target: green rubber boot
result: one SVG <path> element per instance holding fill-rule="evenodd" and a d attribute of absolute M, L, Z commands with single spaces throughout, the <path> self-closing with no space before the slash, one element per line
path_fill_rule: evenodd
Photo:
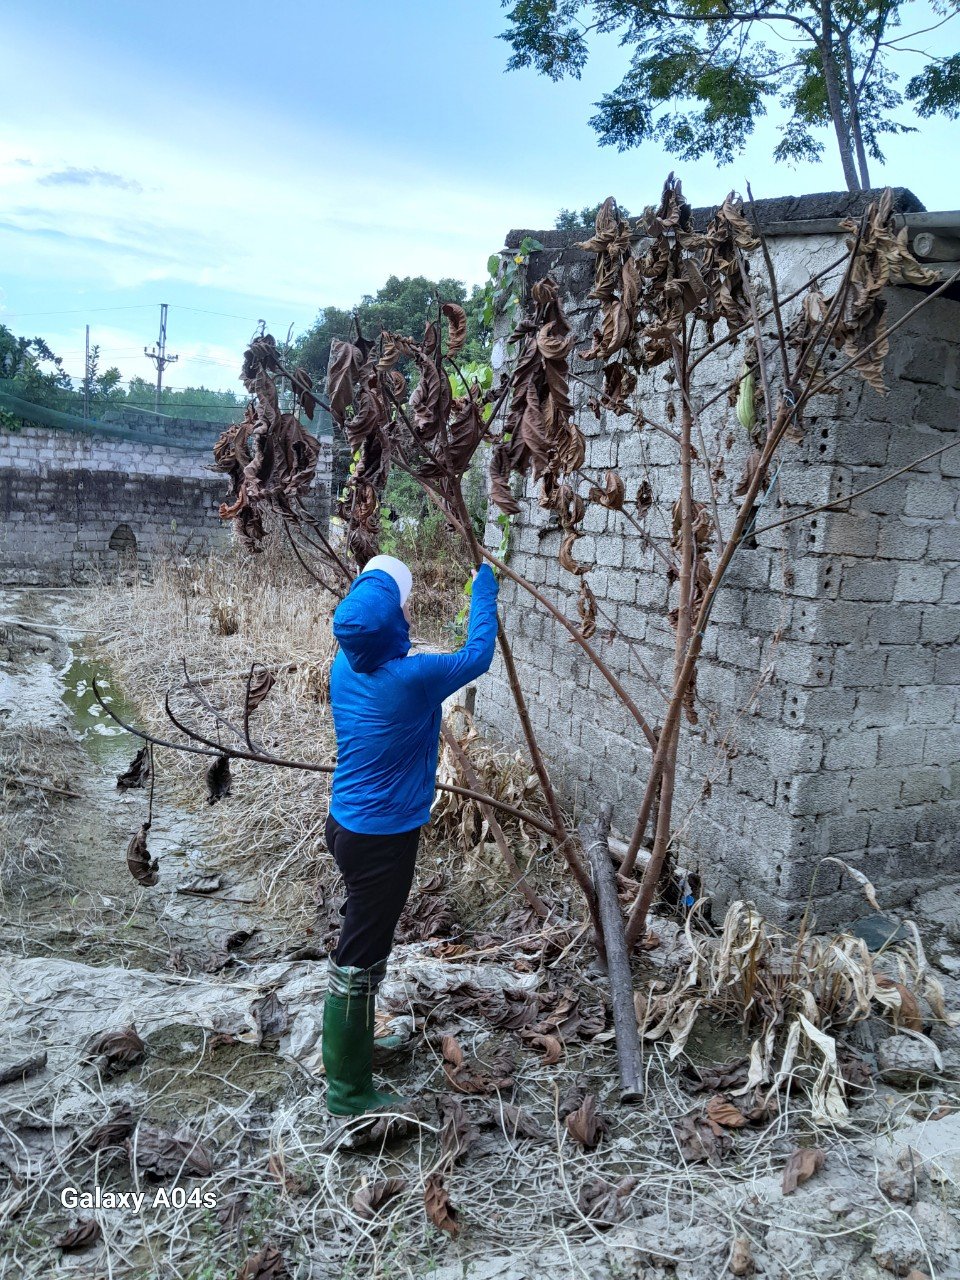
<path fill-rule="evenodd" d="M 331 985 L 324 1001 L 322 1055 L 328 1083 L 326 1104 L 329 1113 L 340 1116 L 357 1115 L 380 1109 L 397 1109 L 404 1105 L 404 1099 L 398 1095 L 380 1091 L 373 1087 L 374 1014 L 376 990 L 385 969 L 385 964 L 366 970 L 337 966 L 330 961 Z"/>

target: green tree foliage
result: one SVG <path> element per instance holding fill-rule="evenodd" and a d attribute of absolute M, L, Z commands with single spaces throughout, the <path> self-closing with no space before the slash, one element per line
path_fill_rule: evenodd
<path fill-rule="evenodd" d="M 503 7 L 511 6 L 504 38 L 512 48 L 508 69 L 531 67 L 555 80 L 580 75 L 588 59 L 590 33 L 616 33 L 631 52 L 631 64 L 619 86 L 602 96 L 590 121 L 602 143 L 624 150 L 652 139 L 683 160 L 709 155 L 725 164 L 739 153 L 770 104 L 778 103 L 789 113 L 773 155 L 781 161 L 818 159 L 824 150 L 823 129 L 832 129 L 849 191 L 870 187 L 868 156 L 882 161 L 881 137 L 914 130 L 897 116 L 898 108 L 909 105 L 917 116 L 960 115 L 960 54 L 943 53 L 944 27 L 960 10 L 958 0 L 759 0 L 750 5 L 721 0 L 502 0 Z M 925 57 L 926 68 L 903 84 L 896 70 L 897 57 L 906 53 Z"/>
<path fill-rule="evenodd" d="M 421 337 L 427 321 L 436 319 L 437 297 L 464 305 L 468 318 L 468 341 L 462 355 L 465 361 L 480 361 L 489 355 L 490 332 L 482 324 L 482 291 L 476 286 L 469 297 L 463 282 L 448 278 L 432 281 L 422 276 L 401 278 L 392 275 L 376 294 L 364 296 L 351 311 L 333 307 L 322 308 L 312 326 L 295 341 L 290 363 L 306 367 L 315 381 L 321 382 L 325 377 L 331 341 L 336 338 L 347 339 L 355 335 L 355 319 L 365 337 L 376 337 L 381 330 L 397 331 L 417 338 Z"/>
<path fill-rule="evenodd" d="M 63 361 L 42 337 L 26 338 L 16 335 L 0 323 L 0 387 L 32 403 L 74 414 L 83 413 L 85 388 L 91 416 L 95 417 L 107 410 L 127 408 L 154 411 L 155 383 L 136 376 L 124 388 L 120 370 L 112 366 L 100 372 L 100 349 L 95 345 L 91 350 L 87 378 L 73 382 L 63 369 Z M 178 389 L 163 388 L 160 407 L 161 414 L 205 421 L 226 423 L 236 420 L 246 402 L 246 398 L 233 392 L 191 387 Z"/>
<path fill-rule="evenodd" d="M 585 207 L 578 211 L 566 208 L 561 208 L 556 217 L 554 228 L 563 231 L 572 231 L 587 227 L 592 227 L 603 202 L 599 202 L 596 206 Z M 623 218 L 631 217 L 630 211 L 618 203 L 618 207 Z"/>
<path fill-rule="evenodd" d="M 5 325 L 0 324 L 0 375 L 11 392 L 48 407 L 60 407 L 65 393 L 71 390 L 72 382 L 63 369 L 63 360 L 52 351 L 44 339 L 37 337 L 28 339 L 14 335 Z"/>

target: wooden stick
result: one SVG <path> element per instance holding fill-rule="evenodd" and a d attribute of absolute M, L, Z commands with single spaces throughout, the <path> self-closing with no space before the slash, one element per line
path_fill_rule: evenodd
<path fill-rule="evenodd" d="M 594 822 L 583 822 L 580 828 L 584 849 L 592 869 L 603 931 L 612 999 L 621 1088 L 620 1103 L 637 1102 L 643 1098 L 640 1047 L 629 958 L 625 938 L 623 918 L 618 897 L 614 870 L 609 851 L 608 838 L 612 810 L 608 803 Z"/>

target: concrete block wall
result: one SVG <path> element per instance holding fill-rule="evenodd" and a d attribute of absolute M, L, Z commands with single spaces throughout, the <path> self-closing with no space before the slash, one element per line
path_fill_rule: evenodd
<path fill-rule="evenodd" d="M 0 578 L 9 583 L 60 585 L 82 582 L 93 572 L 111 572 L 136 560 L 144 566 L 157 555 L 195 556 L 229 544 L 231 527 L 220 520 L 217 511 L 227 492 L 226 477 L 210 471 L 211 456 L 208 447 L 187 449 L 161 439 L 154 445 L 96 435 L 83 435 L 27 425 L 18 431 L 0 431 Z M 330 448 L 324 441 L 311 506 L 321 520 L 329 515 Z"/>
<path fill-rule="evenodd" d="M 712 615 L 697 682 L 698 725 L 683 724 L 676 807 L 678 861 L 697 868 L 719 908 L 734 897 L 749 897 L 774 918 L 795 922 L 812 890 L 819 921 L 828 926 L 869 910 L 859 889 L 823 856 L 835 855 L 866 873 L 890 907 L 960 872 L 960 447 L 857 499 L 849 511 L 820 514 L 760 535 L 733 560 Z M 960 302 L 941 297 L 892 337 L 885 398 L 855 379 L 809 404 L 803 442 L 787 446 L 774 488 L 756 527 L 859 489 L 956 436 L 960 419 Z M 500 599 L 534 724 L 571 806 L 592 813 L 605 797 L 615 801 L 614 825 L 628 835 L 643 790 L 651 754 L 637 726 L 578 647 L 522 590 L 504 581 Z M 595 566 L 588 577 L 601 609 L 594 644 L 656 727 L 672 669 L 674 634 L 666 614 L 674 602 L 663 566 L 621 514 L 590 505 L 573 554 Z M 645 479 L 657 495 L 645 528 L 666 547 L 670 509 L 679 491 L 675 444 L 649 428 L 604 412 L 599 421 L 584 406 L 592 390 L 571 381 L 580 426 L 587 436 L 586 473 L 618 467 L 630 496 Z M 528 481 L 511 535 L 510 562 L 576 619 L 576 580 L 557 564 L 561 536 L 555 518 L 537 505 L 535 484 Z M 530 263 L 533 277 L 550 272 L 561 285 L 567 314 L 585 343 L 595 320 L 591 255 L 551 241 Z M 735 488 L 749 445 L 733 411 L 723 398 L 702 419 L 706 451 L 724 464 L 716 483 L 721 525 L 728 532 L 736 507 Z M 838 237 L 806 235 L 771 240 L 783 294 L 799 286 L 842 249 Z M 477 712 L 482 723 L 506 740 L 522 740 L 500 660 L 478 687 Z M 648 420 L 665 422 L 672 390 L 657 369 L 643 379 L 637 402 Z M 708 401 L 740 367 L 740 351 L 705 364 L 696 397 Z M 919 299 L 916 290 L 892 289 L 889 315 L 895 320 Z M 599 382 L 599 367 L 574 360 L 573 372 Z M 500 531 L 491 526 L 487 543 L 496 546 Z M 505 357 L 501 333 L 495 357 Z"/>

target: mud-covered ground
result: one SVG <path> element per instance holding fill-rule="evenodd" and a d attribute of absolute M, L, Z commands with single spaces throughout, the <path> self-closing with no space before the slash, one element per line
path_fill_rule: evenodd
<path fill-rule="evenodd" d="M 144 888 L 126 870 L 126 844 L 147 815 L 148 794 L 114 785 L 139 744 L 110 724 L 91 696 L 95 672 L 119 711 L 136 717 L 109 670 L 110 637 L 89 630 L 89 596 L 24 590 L 0 592 L 0 888 L 0 1006 L 0 1276 L 217 1280 L 243 1273 L 245 1278 L 432 1277 L 436 1280 L 529 1280 L 543 1276 L 847 1278 L 960 1277 L 960 1036 L 921 994 L 893 1023 L 879 1009 L 852 1028 L 843 1045 L 842 1104 L 825 1116 L 814 1070 L 767 1090 L 762 1108 L 747 1081 L 752 1036 L 730 1019 L 699 1014 L 684 1052 L 671 1052 L 670 1036 L 645 1045 L 646 1099 L 621 1107 L 605 983 L 577 922 L 540 928 L 504 918 L 466 932 L 448 928 L 444 882 L 457 875 L 457 862 L 425 864 L 413 906 L 418 920 L 436 920 L 438 936 L 400 945 L 382 995 L 383 1023 L 405 1042 L 380 1069 L 413 1103 L 403 1117 L 343 1123 L 325 1115 L 319 1033 L 324 944 L 335 903 L 299 915 L 263 892 L 264 876 L 223 853 L 224 799 L 217 811 L 171 787 L 158 788 L 148 837 L 160 880 Z M 948 1011 L 956 1010 L 959 924 L 953 893 L 930 897 L 920 932 Z M 657 944 L 638 962 L 637 988 L 648 1002 L 674 984 L 692 957 L 679 921 L 656 921 Z"/>

